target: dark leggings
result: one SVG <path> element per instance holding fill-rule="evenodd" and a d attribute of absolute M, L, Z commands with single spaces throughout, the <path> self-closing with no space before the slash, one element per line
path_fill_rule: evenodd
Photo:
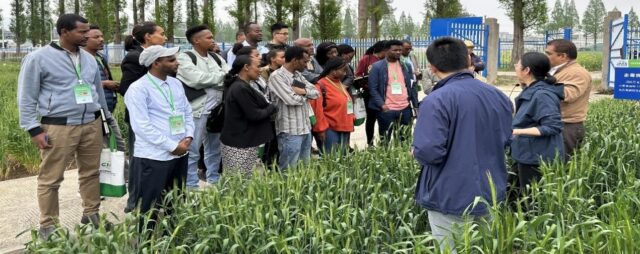
<path fill-rule="evenodd" d="M 366 111 L 365 130 L 367 139 L 367 143 L 370 147 L 371 146 L 373 145 L 374 137 L 374 129 L 376 122 L 378 111 L 368 108 L 369 103 L 370 99 L 370 94 L 365 92 L 364 96 L 365 106 L 367 106 Z"/>

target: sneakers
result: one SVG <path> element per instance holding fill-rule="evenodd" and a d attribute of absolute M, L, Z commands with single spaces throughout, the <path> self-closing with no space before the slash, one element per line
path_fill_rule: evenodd
<path fill-rule="evenodd" d="M 100 224 L 100 217 L 98 213 L 90 215 L 83 215 L 81 219 L 81 223 L 86 225 L 87 224 L 91 223 L 95 228 L 99 228 Z M 106 220 L 103 221 L 103 222 L 105 230 L 109 231 L 113 228 L 113 224 L 110 222 Z"/>
<path fill-rule="evenodd" d="M 51 235 L 55 232 L 56 228 L 53 226 L 46 226 L 44 227 L 40 227 L 40 228 L 38 232 L 39 238 L 44 241 L 47 241 Z"/>

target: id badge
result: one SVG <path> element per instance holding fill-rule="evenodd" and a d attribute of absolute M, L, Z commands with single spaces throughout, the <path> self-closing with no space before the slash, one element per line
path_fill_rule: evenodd
<path fill-rule="evenodd" d="M 402 93 L 402 88 L 400 83 L 398 82 L 393 82 L 391 85 L 392 91 L 392 95 L 401 95 Z"/>
<path fill-rule="evenodd" d="M 184 121 L 184 116 L 182 115 L 174 115 L 169 117 L 169 123 L 171 135 L 174 135 L 186 133 Z"/>
<path fill-rule="evenodd" d="M 353 103 L 350 99 L 347 103 L 347 114 L 354 114 L 354 108 Z"/>
<path fill-rule="evenodd" d="M 91 103 L 93 102 L 92 91 L 91 86 L 82 82 L 83 81 L 79 81 L 79 83 L 75 86 L 74 87 L 74 91 L 75 99 L 77 104 L 82 104 Z"/>

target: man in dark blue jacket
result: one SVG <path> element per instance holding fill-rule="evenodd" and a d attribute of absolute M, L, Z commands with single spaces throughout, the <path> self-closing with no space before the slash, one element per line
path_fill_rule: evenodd
<path fill-rule="evenodd" d="M 418 105 L 417 96 L 417 91 L 413 86 L 412 80 L 413 76 L 412 70 L 401 64 L 400 59 L 403 49 L 403 42 L 396 40 L 391 40 L 386 42 L 385 49 L 387 52 L 385 60 L 374 63 L 369 74 L 370 99 L 368 107 L 379 112 L 377 115 L 377 119 L 379 126 L 379 133 L 381 140 L 388 142 L 393 132 L 394 128 L 392 124 L 397 122 L 401 125 L 410 126 L 412 119 L 412 107 L 416 110 Z"/>
<path fill-rule="evenodd" d="M 507 181 L 507 171 L 505 163 L 505 148 L 512 133 L 511 124 L 513 111 L 511 102 L 501 91 L 474 78 L 472 73 L 467 70 L 469 57 L 464 43 L 457 39 L 446 37 L 434 41 L 427 50 L 427 56 L 432 71 L 441 79 L 434 88 L 432 93 L 421 102 L 414 134 L 412 153 L 422 168 L 417 184 L 415 198 L 417 203 L 428 210 L 428 217 L 434 237 L 440 242 L 441 249 L 448 245 L 453 252 L 453 227 L 464 223 L 463 215 L 470 219 L 475 220 L 488 214 L 488 207 L 482 203 L 476 203 L 477 198 L 485 199 L 488 203 L 504 201 Z M 492 200 L 492 187 L 495 191 L 497 200 Z"/>

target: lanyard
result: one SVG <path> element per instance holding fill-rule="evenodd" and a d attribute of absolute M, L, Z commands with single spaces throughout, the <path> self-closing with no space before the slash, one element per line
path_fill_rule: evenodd
<path fill-rule="evenodd" d="M 68 53 L 69 58 L 72 63 L 74 69 L 78 79 L 80 81 L 82 80 L 81 69 L 81 58 L 79 50 L 78 53 L 78 63 L 76 64 L 73 60 L 71 54 L 72 53 Z"/>
<path fill-rule="evenodd" d="M 173 97 L 172 92 L 170 86 L 169 89 L 169 97 L 167 97 L 166 93 L 160 87 L 149 75 L 148 72 L 146 75 L 148 80 L 152 82 L 158 91 L 162 94 L 165 99 L 169 104 L 171 108 L 172 112 L 176 113 L 175 112 Z"/>
<path fill-rule="evenodd" d="M 107 79 L 112 78 L 110 77 L 109 76 L 106 68 L 102 62 L 102 58 L 100 56 L 96 55 L 95 57 L 97 61 L 101 68 L 101 70 Z"/>
<path fill-rule="evenodd" d="M 394 68 L 392 73 L 394 81 L 398 82 L 398 72 L 397 67 L 399 66 L 394 64 Z M 390 73 L 391 71 L 391 63 L 388 62 L 388 69 Z M 398 64 L 398 62 L 395 63 Z"/>
<path fill-rule="evenodd" d="M 341 81 L 339 81 L 339 84 L 335 84 L 330 78 L 326 78 L 327 81 L 334 87 L 339 90 L 346 96 L 348 102 L 349 101 L 351 100 L 351 99 L 343 85 Z"/>

